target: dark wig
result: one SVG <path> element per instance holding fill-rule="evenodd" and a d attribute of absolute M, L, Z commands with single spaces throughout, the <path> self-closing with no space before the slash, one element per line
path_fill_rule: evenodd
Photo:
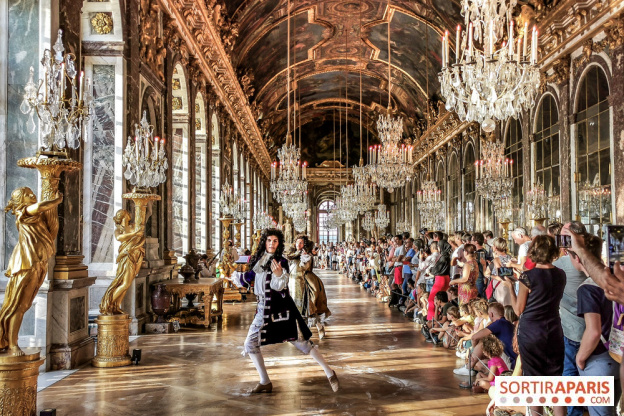
<path fill-rule="evenodd" d="M 262 232 L 256 251 L 253 255 L 250 260 L 250 268 L 253 269 L 258 261 L 262 258 L 266 250 L 266 243 L 269 236 L 276 236 L 278 239 L 278 246 L 275 252 L 264 267 L 265 272 L 266 271 L 270 270 L 271 261 L 274 259 L 279 262 L 281 260 L 284 250 L 284 236 L 281 230 L 273 228 L 269 228 L 271 229 L 266 229 Z"/>
<path fill-rule="evenodd" d="M 304 234 L 301 234 L 296 237 L 294 241 L 296 242 L 296 241 L 300 239 L 303 240 L 304 244 L 304 249 L 306 253 L 311 254 L 313 249 L 314 249 L 314 242 L 310 240 L 308 236 Z"/>

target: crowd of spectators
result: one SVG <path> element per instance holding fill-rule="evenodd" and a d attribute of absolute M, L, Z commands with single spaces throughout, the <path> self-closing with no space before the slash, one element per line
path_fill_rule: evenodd
<path fill-rule="evenodd" d="M 416 240 L 408 233 L 357 242 L 323 245 L 319 251 L 319 267 L 338 271 L 357 282 L 373 296 L 413 320 L 427 342 L 452 350 L 466 363 L 453 371 L 458 376 L 467 377 L 465 384 L 476 392 L 492 392 L 496 377 L 508 375 L 541 376 L 615 376 L 615 401 L 621 397 L 620 370 L 624 304 L 624 269 L 617 262 L 612 271 L 601 257 L 603 244 L 599 237 L 589 234 L 581 222 L 572 222 L 565 225 L 554 223 L 547 227 L 536 226 L 530 232 L 519 226 L 510 235 L 511 248 L 506 239 L 494 237 L 491 231 L 469 233 L 459 231 L 451 235 L 423 230 Z M 585 410 L 591 415 L 617 415 L 616 406 L 564 407 L 497 408 L 492 400 L 487 410 L 489 415 L 503 416 L 516 414 L 581 416 Z M 557 245 L 561 235 L 568 235 L 571 243 L 566 249 Z"/>

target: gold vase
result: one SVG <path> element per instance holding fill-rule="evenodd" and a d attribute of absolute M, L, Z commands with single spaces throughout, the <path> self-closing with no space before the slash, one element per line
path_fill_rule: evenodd
<path fill-rule="evenodd" d="M 127 366 L 131 364 L 131 358 L 129 354 L 129 328 L 131 320 L 126 313 L 121 315 L 99 315 L 95 322 L 98 326 L 97 345 L 97 352 L 92 361 L 93 367 L 108 368 Z"/>
<path fill-rule="evenodd" d="M 499 224 L 502 228 L 503 234 L 503 239 L 507 240 L 509 235 L 508 234 L 508 230 L 509 224 L 512 222 L 508 221 L 504 221 L 499 223 Z"/>

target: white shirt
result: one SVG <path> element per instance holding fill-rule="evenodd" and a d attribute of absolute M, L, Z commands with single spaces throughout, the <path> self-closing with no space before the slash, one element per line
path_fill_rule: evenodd
<path fill-rule="evenodd" d="M 402 244 L 401 246 L 395 248 L 394 255 L 395 259 L 396 258 L 400 256 L 404 256 L 406 253 L 405 248 Z M 394 266 L 397 267 L 402 266 L 403 263 L 399 261 L 395 261 Z"/>
<path fill-rule="evenodd" d="M 519 246 L 518 255 L 518 265 L 519 263 L 521 258 L 523 257 L 525 258 L 525 260 L 528 255 L 528 251 L 531 244 L 531 241 L 528 241 Z"/>

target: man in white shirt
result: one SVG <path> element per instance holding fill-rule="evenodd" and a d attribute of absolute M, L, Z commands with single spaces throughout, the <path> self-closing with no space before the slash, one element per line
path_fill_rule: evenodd
<path fill-rule="evenodd" d="M 508 262 L 504 267 L 510 267 L 520 271 L 521 273 L 524 269 L 524 264 L 527 258 L 529 247 L 532 241 L 524 227 L 517 227 L 511 234 L 514 241 L 519 246 L 517 260 L 516 262 L 512 261 Z"/>

